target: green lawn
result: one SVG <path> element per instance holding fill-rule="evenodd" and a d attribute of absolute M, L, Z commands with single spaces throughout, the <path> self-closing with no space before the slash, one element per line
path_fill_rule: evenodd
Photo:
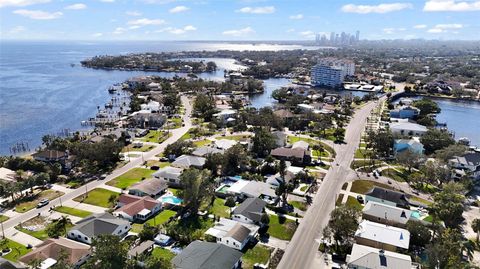
<path fill-rule="evenodd" d="M 368 154 L 372 152 L 364 149 L 358 149 L 355 151 L 354 158 L 359 159 L 365 159 L 369 158 Z"/>
<path fill-rule="evenodd" d="M 310 146 L 313 146 L 315 144 L 320 144 L 325 150 L 327 154 L 328 151 L 328 154 L 326 155 L 322 154 L 321 156 L 325 156 L 323 157 L 330 156 L 335 157 L 335 153 L 333 148 L 326 144 L 320 141 L 310 138 L 301 137 L 293 136 L 288 136 L 287 139 L 288 143 L 292 144 L 299 141 L 304 141 L 308 143 L 309 143 Z M 311 154 L 315 154 L 317 153 L 313 153 L 313 149 Z"/>
<path fill-rule="evenodd" d="M 164 210 L 158 214 L 153 218 L 149 219 L 146 223 L 150 224 L 151 226 L 160 225 L 166 222 L 172 217 L 176 215 L 176 212 L 171 210 Z"/>
<path fill-rule="evenodd" d="M 180 190 L 181 189 L 173 188 L 168 188 L 169 191 L 172 192 L 173 195 L 178 197 Z"/>
<path fill-rule="evenodd" d="M 146 136 L 141 139 L 142 141 L 147 142 L 162 143 L 172 135 L 170 132 L 161 131 L 157 130 L 150 130 Z"/>
<path fill-rule="evenodd" d="M 118 198 L 119 193 L 109 190 L 101 188 L 97 188 L 92 190 L 87 193 L 87 197 L 85 200 L 83 194 L 73 199 L 74 201 L 81 202 L 97 206 L 108 208 L 113 206 L 114 205 L 109 202 L 109 198 L 113 195 L 117 196 Z"/>
<path fill-rule="evenodd" d="M 38 239 L 43 241 L 49 237 L 47 233 L 47 228 L 35 231 L 30 230 L 23 228 L 19 226 L 17 226 L 14 228 L 24 233 L 34 237 Z M 67 231 L 74 226 L 71 224 L 69 225 L 67 225 Z M 64 231 L 62 231 L 62 235 L 64 235 Z"/>
<path fill-rule="evenodd" d="M 193 142 L 193 143 L 195 146 L 200 147 L 208 145 L 212 143 L 213 142 L 207 139 L 204 140 L 196 141 Z"/>
<path fill-rule="evenodd" d="M 292 205 L 294 207 L 302 211 L 306 211 L 308 207 L 306 203 L 305 202 L 297 201 L 289 201 L 288 203 Z"/>
<path fill-rule="evenodd" d="M 371 166 L 373 162 L 374 167 L 383 163 L 377 160 L 372 160 L 374 161 L 368 160 L 355 160 L 351 163 L 351 167 L 352 169 L 361 167 L 366 166 Z"/>
<path fill-rule="evenodd" d="M 182 127 L 182 119 L 180 118 L 170 118 L 172 119 L 168 119 L 168 125 L 169 129 L 176 129 Z"/>
<path fill-rule="evenodd" d="M 146 162 L 148 167 L 154 166 L 158 166 L 159 168 L 163 168 L 170 165 L 170 163 L 168 162 L 163 162 L 154 160 L 150 160 Z"/>
<path fill-rule="evenodd" d="M 28 211 L 36 207 L 39 202 L 43 199 L 47 199 L 52 200 L 57 198 L 63 195 L 64 193 L 59 191 L 51 190 L 45 190 L 38 193 L 23 200 L 27 200 L 20 203 L 15 207 L 15 211 L 21 213 Z"/>
<path fill-rule="evenodd" d="M 9 217 L 4 215 L 0 215 L 0 223 L 7 221 L 9 218 Z"/>
<path fill-rule="evenodd" d="M 58 212 L 67 214 L 79 217 L 84 218 L 92 214 L 92 212 L 87 211 L 70 207 L 65 206 L 61 206 L 59 207 L 55 207 L 54 210 Z"/>
<path fill-rule="evenodd" d="M 433 202 L 416 196 L 411 196 L 410 195 L 409 200 L 417 202 L 426 205 L 424 206 L 428 206 L 432 204 Z"/>
<path fill-rule="evenodd" d="M 396 170 L 392 168 L 389 168 L 382 170 L 382 175 L 385 176 L 389 177 L 396 181 L 400 182 L 404 182 L 408 179 L 409 175 L 408 171 L 403 170 L 402 172 L 396 171 Z"/>
<path fill-rule="evenodd" d="M 153 256 L 157 257 L 161 257 L 165 259 L 169 262 L 175 257 L 175 254 L 167 249 L 159 247 L 155 247 L 157 248 L 154 248 L 151 254 Z"/>
<path fill-rule="evenodd" d="M 269 215 L 270 219 L 268 231 L 269 234 L 274 237 L 279 239 L 286 240 L 290 240 L 295 232 L 297 227 L 297 224 L 293 221 L 289 219 L 283 218 L 283 220 L 281 224 L 280 222 L 282 218 L 277 216 L 278 215 Z"/>
<path fill-rule="evenodd" d="M 150 177 L 155 171 L 153 170 L 142 168 L 133 168 L 125 173 L 107 182 L 106 184 L 112 186 L 119 187 L 117 188 L 125 189 L 134 184 L 142 180 L 143 177 L 145 179 Z"/>
<path fill-rule="evenodd" d="M 352 207 L 356 208 L 360 210 L 362 210 L 364 206 L 359 202 L 358 201 L 355 197 L 349 196 L 348 197 L 346 203 L 346 205 Z"/>
<path fill-rule="evenodd" d="M 429 215 L 422 220 L 430 223 L 434 222 L 433 221 L 433 216 L 431 215 Z"/>
<path fill-rule="evenodd" d="M 225 200 L 220 198 L 216 198 L 214 201 L 213 206 L 209 209 L 209 213 L 215 215 L 216 217 L 220 217 L 229 218 L 230 216 L 230 208 L 226 206 L 225 205 Z"/>
<path fill-rule="evenodd" d="M 19 258 L 33 250 L 29 249 L 27 249 L 26 246 L 16 242 L 9 239 L 6 239 L 7 242 L 6 245 L 8 248 L 12 249 L 12 251 L 6 255 L 5 255 L 1 257 L 11 261 L 17 261 L 18 259 Z"/>
<path fill-rule="evenodd" d="M 226 139 L 231 140 L 240 141 L 244 139 L 251 137 L 247 135 L 232 135 L 230 136 L 224 136 L 217 138 L 220 139 Z"/>
<path fill-rule="evenodd" d="M 304 185 L 306 186 L 302 186 L 300 189 L 300 191 L 304 192 L 308 190 L 309 186 L 310 185 Z"/>
<path fill-rule="evenodd" d="M 143 230 L 143 226 L 145 225 L 137 223 L 133 223 L 131 226 L 131 230 L 130 231 L 135 233 L 139 233 Z"/>
<path fill-rule="evenodd" d="M 338 195 L 335 205 L 338 206 L 342 204 L 342 202 L 344 195 L 343 193 L 342 193 Z"/>
<path fill-rule="evenodd" d="M 140 152 L 147 152 L 153 149 L 156 146 L 150 145 L 146 145 L 146 144 L 141 147 L 134 147 L 133 144 L 129 144 L 131 145 L 125 146 L 122 150 L 122 152 L 129 152 L 133 151 Z"/>
<path fill-rule="evenodd" d="M 263 245 L 257 244 L 256 246 L 250 249 L 248 249 L 242 257 L 242 267 L 245 268 L 253 268 L 254 263 L 267 264 L 273 251 L 273 249 Z"/>
<path fill-rule="evenodd" d="M 361 194 L 365 194 L 369 191 L 375 186 L 376 186 L 387 189 L 394 190 L 392 189 L 395 189 L 388 185 L 380 183 L 367 180 L 357 180 L 352 183 L 351 192 L 353 192 Z"/>
<path fill-rule="evenodd" d="M 206 218 L 196 215 L 192 215 L 192 216 L 174 221 L 168 224 L 168 227 L 166 228 L 168 235 L 173 237 L 175 240 L 179 241 L 183 240 L 183 244 L 184 243 L 188 244 L 187 241 L 199 240 L 203 240 L 205 237 L 205 232 L 210 228 L 214 226 L 214 222 L 212 219 Z M 186 237 L 189 240 L 185 240 Z"/>

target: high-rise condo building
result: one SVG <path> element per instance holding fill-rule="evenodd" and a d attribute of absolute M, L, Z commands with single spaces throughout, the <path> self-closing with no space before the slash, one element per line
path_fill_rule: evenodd
<path fill-rule="evenodd" d="M 342 84 L 346 76 L 353 76 L 355 72 L 355 65 L 353 61 L 347 60 L 342 60 L 331 58 L 326 58 L 318 61 L 316 65 L 312 67 L 311 72 L 311 84 L 314 86 L 324 86 L 334 88 L 340 87 Z"/>

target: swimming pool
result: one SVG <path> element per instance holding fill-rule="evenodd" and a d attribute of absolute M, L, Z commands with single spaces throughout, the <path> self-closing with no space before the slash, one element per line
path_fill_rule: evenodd
<path fill-rule="evenodd" d="M 419 211 L 415 210 L 416 211 L 412 211 L 411 216 L 411 217 L 419 220 L 421 219 L 421 215 Z"/>
<path fill-rule="evenodd" d="M 174 205 L 180 205 L 183 201 L 183 200 L 175 196 L 163 196 L 162 198 L 161 196 L 162 203 L 166 203 Z"/>

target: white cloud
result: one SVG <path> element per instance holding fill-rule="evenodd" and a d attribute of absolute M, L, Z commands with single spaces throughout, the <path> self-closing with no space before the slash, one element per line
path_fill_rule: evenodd
<path fill-rule="evenodd" d="M 161 19 L 153 19 L 141 18 L 143 19 L 132 20 L 128 22 L 128 25 L 137 25 L 141 26 L 152 25 L 160 25 L 165 24 L 165 21 Z"/>
<path fill-rule="evenodd" d="M 406 28 L 394 28 L 388 27 L 390 28 L 386 28 L 382 29 L 385 34 L 394 34 L 399 32 L 406 31 Z"/>
<path fill-rule="evenodd" d="M 108 3 L 112 3 L 116 1 L 114 0 L 99 0 L 102 2 Z"/>
<path fill-rule="evenodd" d="M 418 29 L 422 29 L 427 28 L 427 25 L 423 24 L 420 24 L 413 26 L 413 28 Z"/>
<path fill-rule="evenodd" d="M 230 30 L 227 30 L 221 33 L 224 35 L 235 36 L 244 36 L 256 32 L 250 27 L 244 27 L 246 28 Z"/>
<path fill-rule="evenodd" d="M 12 28 L 9 32 L 11 34 L 16 34 L 22 32 L 23 32 L 27 29 L 23 26 L 16 26 Z"/>
<path fill-rule="evenodd" d="M 113 32 L 113 34 L 118 34 L 116 35 L 121 34 L 122 34 L 127 31 L 127 29 L 122 27 L 117 27 Z"/>
<path fill-rule="evenodd" d="M 300 20 L 304 18 L 304 15 L 302 14 L 295 14 L 297 15 L 292 15 L 288 17 L 291 19 L 296 20 Z"/>
<path fill-rule="evenodd" d="M 128 29 L 132 30 L 140 28 L 142 26 L 137 25 L 133 25 L 128 28 Z"/>
<path fill-rule="evenodd" d="M 103 33 L 96 33 L 92 34 L 92 37 L 99 37 L 103 36 Z"/>
<path fill-rule="evenodd" d="M 39 10 L 33 10 L 19 9 L 12 12 L 15 14 L 30 18 L 30 19 L 43 20 L 48 20 L 60 18 L 63 14 L 62 12 L 47 12 Z"/>
<path fill-rule="evenodd" d="M 159 33 L 166 32 L 177 35 L 184 34 L 187 32 L 197 30 L 197 28 L 191 25 L 188 25 L 181 28 L 168 27 L 155 31 L 155 32 Z"/>
<path fill-rule="evenodd" d="M 137 11 L 128 11 L 124 13 L 129 16 L 140 16 L 143 14 Z"/>
<path fill-rule="evenodd" d="M 462 24 L 455 23 L 453 24 L 438 24 L 436 25 L 432 28 L 426 31 L 429 33 L 433 33 L 438 34 L 436 33 L 441 33 L 452 32 L 449 30 L 456 30 L 461 29 L 465 26 Z M 453 31 L 453 33 L 458 33 L 458 31 Z"/>
<path fill-rule="evenodd" d="M 265 6 L 263 7 L 245 7 L 235 11 L 241 13 L 260 14 L 270 14 L 275 12 L 275 7 L 273 6 Z"/>
<path fill-rule="evenodd" d="M 295 32 L 295 29 L 291 28 L 289 29 L 287 29 L 286 32 L 289 33 Z"/>
<path fill-rule="evenodd" d="M 363 5 L 349 4 L 342 6 L 341 10 L 344 12 L 351 13 L 365 14 L 372 13 L 377 13 L 381 14 L 386 13 L 403 10 L 404 9 L 408 9 L 413 7 L 412 4 L 408 3 L 387 3 L 389 4 L 369 5 Z"/>
<path fill-rule="evenodd" d="M 423 10 L 428 12 L 447 11 L 476 11 L 480 10 L 480 1 L 477 0 L 473 1 L 468 1 L 446 0 L 430 0 L 425 3 Z"/>
<path fill-rule="evenodd" d="M 66 7 L 65 8 L 65 9 L 70 10 L 77 10 L 86 9 L 87 7 L 88 6 L 82 3 L 76 3 L 78 4 L 73 4 Z"/>
<path fill-rule="evenodd" d="M 49 0 L 0 0 L 0 8 L 2 7 L 11 6 L 20 7 L 32 5 L 36 4 L 47 3 L 51 1 Z"/>
<path fill-rule="evenodd" d="M 169 10 L 170 13 L 178 13 L 183 12 L 189 10 L 189 8 L 185 6 L 177 6 Z"/>

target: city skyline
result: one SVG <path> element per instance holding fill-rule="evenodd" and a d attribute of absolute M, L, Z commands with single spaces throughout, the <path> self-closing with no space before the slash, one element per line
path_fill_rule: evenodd
<path fill-rule="evenodd" d="M 340 33 L 344 32 L 354 35 L 356 30 L 362 32 L 361 39 L 375 40 L 380 39 L 429 39 L 452 40 L 479 40 L 480 24 L 476 19 L 480 12 L 480 1 L 433 0 L 419 1 L 354 1 L 348 0 L 320 2 L 310 0 L 298 1 L 241 0 L 237 1 L 144 0 L 132 1 L 108 0 L 63 1 L 45 0 L 0 0 L 1 22 L 2 26 L 0 35 L 3 40 L 19 39 L 30 40 L 267 40 L 315 40 L 317 36 L 325 36 L 329 38 L 331 32 Z"/>

